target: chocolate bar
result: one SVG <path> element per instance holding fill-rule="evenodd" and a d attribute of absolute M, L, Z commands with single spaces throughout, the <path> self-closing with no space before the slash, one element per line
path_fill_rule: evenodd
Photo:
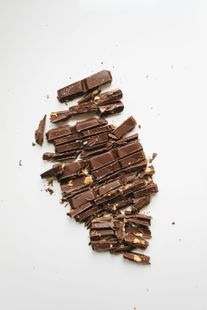
<path fill-rule="evenodd" d="M 48 152 L 44 153 L 42 157 L 44 159 L 42 160 L 47 160 L 52 162 L 63 161 L 74 159 L 76 159 L 78 155 L 81 152 L 77 151 L 72 150 L 72 151 L 61 153 L 57 154 L 59 153 L 54 153 Z"/>
<path fill-rule="evenodd" d="M 112 79 L 112 77 L 110 71 L 104 70 L 103 70 L 84 79 L 67 86 L 57 91 L 58 95 L 58 98 L 60 102 L 65 102 L 71 100 L 84 94 L 108 83 L 111 83 Z"/>
<path fill-rule="evenodd" d="M 40 145 L 40 147 L 43 143 L 44 137 L 45 126 L 46 122 L 46 116 L 45 114 L 43 118 L 39 123 L 38 129 L 35 132 L 35 139 L 36 143 Z"/>

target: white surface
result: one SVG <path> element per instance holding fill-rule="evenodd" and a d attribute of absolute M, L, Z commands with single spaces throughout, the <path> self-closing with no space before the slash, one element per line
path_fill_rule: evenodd
<path fill-rule="evenodd" d="M 0 97 L 1 174 L 0 221 L 0 310 L 85 310 L 130 310 L 134 307 L 139 310 L 173 310 L 178 309 L 207 310 L 206 284 L 206 169 L 205 160 L 207 155 L 206 106 L 207 49 L 206 42 L 207 16 L 207 1 L 167 0 L 89 1 L 22 1 L 0 0 L 0 26 L 1 40 L 0 63 L 1 90 Z M 64 108 L 56 99 L 57 89 L 103 68 L 111 69 L 113 76 L 113 88 L 120 87 L 124 93 L 125 112 L 114 118 L 118 124 L 132 113 L 143 127 L 138 131 L 147 155 L 157 151 L 158 156 L 154 163 L 157 173 L 155 179 L 159 186 L 160 192 L 153 200 L 149 209 L 153 215 L 152 238 L 148 251 L 152 258 L 152 266 L 143 267 L 124 261 L 121 256 L 93 253 L 88 245 L 88 233 L 85 228 L 66 217 L 66 209 L 59 204 L 60 194 L 57 188 L 53 197 L 41 190 L 44 185 L 38 175 L 51 165 L 41 160 L 41 154 L 49 149 L 48 145 L 32 147 L 33 134 L 40 118 L 46 113 Z M 21 158 L 23 167 L 17 166 Z M 51 99 L 46 99 L 47 93 Z M 177 224 L 171 225 L 172 220 Z"/>

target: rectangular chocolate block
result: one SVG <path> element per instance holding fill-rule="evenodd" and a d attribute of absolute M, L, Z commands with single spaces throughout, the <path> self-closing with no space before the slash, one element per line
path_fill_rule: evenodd
<path fill-rule="evenodd" d="M 92 202 L 95 198 L 95 196 L 92 190 L 87 190 L 75 196 L 69 200 L 70 204 L 72 208 L 78 208 L 82 205 L 87 203 L 88 202 Z"/>
<path fill-rule="evenodd" d="M 145 196 L 158 192 L 158 189 L 156 184 L 152 182 L 150 183 L 144 188 L 134 192 L 133 194 L 134 198 L 137 198 Z"/>
<path fill-rule="evenodd" d="M 48 131 L 46 134 L 48 141 L 51 141 L 60 137 L 61 137 L 72 134 L 72 130 L 71 126 L 67 125 L 63 126 L 62 126 L 55 128 L 54 128 Z"/>
<path fill-rule="evenodd" d="M 53 166 L 52 168 L 46 171 L 40 175 L 42 177 L 40 178 L 45 178 L 56 177 L 62 174 L 63 172 L 63 166 L 60 164 Z"/>
<path fill-rule="evenodd" d="M 95 136 L 88 140 L 83 142 L 84 149 L 93 149 L 94 146 L 97 145 L 108 142 L 109 138 L 107 133 L 103 133 L 97 136 Z"/>
<path fill-rule="evenodd" d="M 142 150 L 142 145 L 140 143 L 136 142 L 130 144 L 128 144 L 124 146 L 117 148 L 117 154 L 119 158 L 122 158 L 131 154 Z"/>
<path fill-rule="evenodd" d="M 58 90 L 58 98 L 60 102 L 63 102 L 71 100 L 86 93 L 95 89 L 112 81 L 112 77 L 110 71 L 104 70 L 103 70 L 84 79 L 67 86 L 63 88 Z"/>
<path fill-rule="evenodd" d="M 113 153 L 112 152 L 108 152 L 106 153 L 105 153 L 101 155 L 96 156 L 92 158 L 89 160 L 92 170 L 96 170 L 97 169 L 105 166 L 110 164 L 116 160 L 116 159 Z"/>
<path fill-rule="evenodd" d="M 122 97 L 123 95 L 121 90 L 120 89 L 116 89 L 114 90 L 105 92 L 101 93 L 100 93 L 93 98 L 93 100 L 98 106 L 107 105 L 111 103 L 113 103 L 119 101 Z"/>
<path fill-rule="evenodd" d="M 76 127 L 75 125 L 76 129 L 77 132 L 81 132 L 85 130 L 88 130 L 92 128 L 100 126 L 107 125 L 107 120 L 103 119 L 93 118 L 92 118 L 82 121 L 77 122 Z"/>
<path fill-rule="evenodd" d="M 144 264 L 150 264 L 150 257 L 143 254 L 138 253 L 134 252 L 124 252 L 123 257 L 128 260 L 133 261 L 137 263 Z"/>
<path fill-rule="evenodd" d="M 87 163 L 83 161 L 79 161 L 71 163 L 67 164 L 62 164 L 63 172 L 59 178 L 59 181 L 68 180 L 75 177 L 83 175 L 87 175 L 89 171 L 86 168 Z"/>
<path fill-rule="evenodd" d="M 92 157 L 92 156 L 96 156 L 100 154 L 104 153 L 111 150 L 113 146 L 113 142 L 109 141 L 110 142 L 95 145 L 88 150 L 89 149 L 83 150 L 81 151 L 80 156 L 81 159 L 88 159 Z"/>
<path fill-rule="evenodd" d="M 120 159 L 119 162 L 122 168 L 124 168 L 131 165 L 135 164 L 141 161 L 145 160 L 145 156 L 143 151 L 139 151 L 139 152 L 133 154 L 123 158 L 124 159 Z"/>
<path fill-rule="evenodd" d="M 63 137 L 58 138 L 53 140 L 53 144 L 56 146 L 63 144 L 69 143 L 74 141 L 79 140 L 82 138 L 82 133 L 73 133 L 75 134 L 71 134 Z"/>
<path fill-rule="evenodd" d="M 148 247 L 149 243 L 148 241 L 140 237 L 137 237 L 132 234 L 129 234 L 129 233 L 125 235 L 124 240 L 126 243 L 135 247 L 145 249 Z"/>
<path fill-rule="evenodd" d="M 83 131 L 82 134 L 84 138 L 87 138 L 93 136 L 98 135 L 105 132 L 109 132 L 113 130 L 114 126 L 112 125 L 104 125 L 106 126 L 95 127 L 97 128 L 92 128 L 88 130 Z"/>
<path fill-rule="evenodd" d="M 99 180 L 111 174 L 113 174 L 120 170 L 120 166 L 118 162 L 114 162 L 104 167 L 98 169 L 94 171 L 92 171 L 92 175 L 94 179 Z"/>
<path fill-rule="evenodd" d="M 74 150 L 78 150 L 80 151 L 82 147 L 82 145 L 81 141 L 77 141 L 69 143 L 56 146 L 55 149 L 56 153 L 62 153 Z"/>
<path fill-rule="evenodd" d="M 109 104 L 102 106 L 97 106 L 97 111 L 98 115 L 100 115 L 101 117 L 105 116 L 103 117 L 113 114 L 120 113 L 124 110 L 124 106 L 122 102 L 121 101 L 117 101 L 117 102 Z"/>
<path fill-rule="evenodd" d="M 130 131 L 136 126 L 136 122 L 134 118 L 132 116 L 130 117 L 126 120 L 118 127 L 112 132 L 112 135 L 116 137 L 118 139 L 119 139 L 124 136 L 124 135 Z"/>
<path fill-rule="evenodd" d="M 68 216 L 75 217 L 83 212 L 84 212 L 92 207 L 92 204 L 90 202 L 86 202 L 86 203 L 77 208 L 73 209 L 70 210 L 67 214 Z"/>

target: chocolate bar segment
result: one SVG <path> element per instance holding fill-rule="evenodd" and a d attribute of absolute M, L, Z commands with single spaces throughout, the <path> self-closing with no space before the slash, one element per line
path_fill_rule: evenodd
<path fill-rule="evenodd" d="M 112 132 L 112 135 L 116 137 L 118 139 L 119 139 L 124 136 L 124 135 L 130 131 L 136 126 L 136 122 L 134 118 L 132 116 L 130 117 L 126 120 L 118 127 Z"/>
<path fill-rule="evenodd" d="M 46 116 L 45 114 L 43 118 L 39 123 L 38 129 L 35 132 L 35 139 L 36 143 L 40 145 L 40 147 L 43 143 L 44 137 L 45 126 L 46 122 Z"/>
<path fill-rule="evenodd" d="M 58 90 L 58 98 L 60 102 L 65 102 L 71 100 L 97 88 L 108 83 L 111 83 L 112 79 L 112 77 L 110 71 L 104 70 L 103 70 L 84 79 L 80 81 L 74 83 L 63 88 Z"/>

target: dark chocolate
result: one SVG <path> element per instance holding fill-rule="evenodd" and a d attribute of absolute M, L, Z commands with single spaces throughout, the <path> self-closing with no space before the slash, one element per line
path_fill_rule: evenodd
<path fill-rule="evenodd" d="M 44 140 L 44 135 L 46 120 L 46 116 L 45 114 L 43 118 L 39 123 L 38 129 L 35 132 L 35 140 L 37 144 L 42 145 Z"/>
<path fill-rule="evenodd" d="M 118 127 L 112 132 L 112 135 L 116 137 L 118 139 L 119 139 L 124 136 L 124 135 L 130 131 L 136 126 L 136 122 L 134 118 L 132 116 L 130 117 L 126 120 Z"/>

